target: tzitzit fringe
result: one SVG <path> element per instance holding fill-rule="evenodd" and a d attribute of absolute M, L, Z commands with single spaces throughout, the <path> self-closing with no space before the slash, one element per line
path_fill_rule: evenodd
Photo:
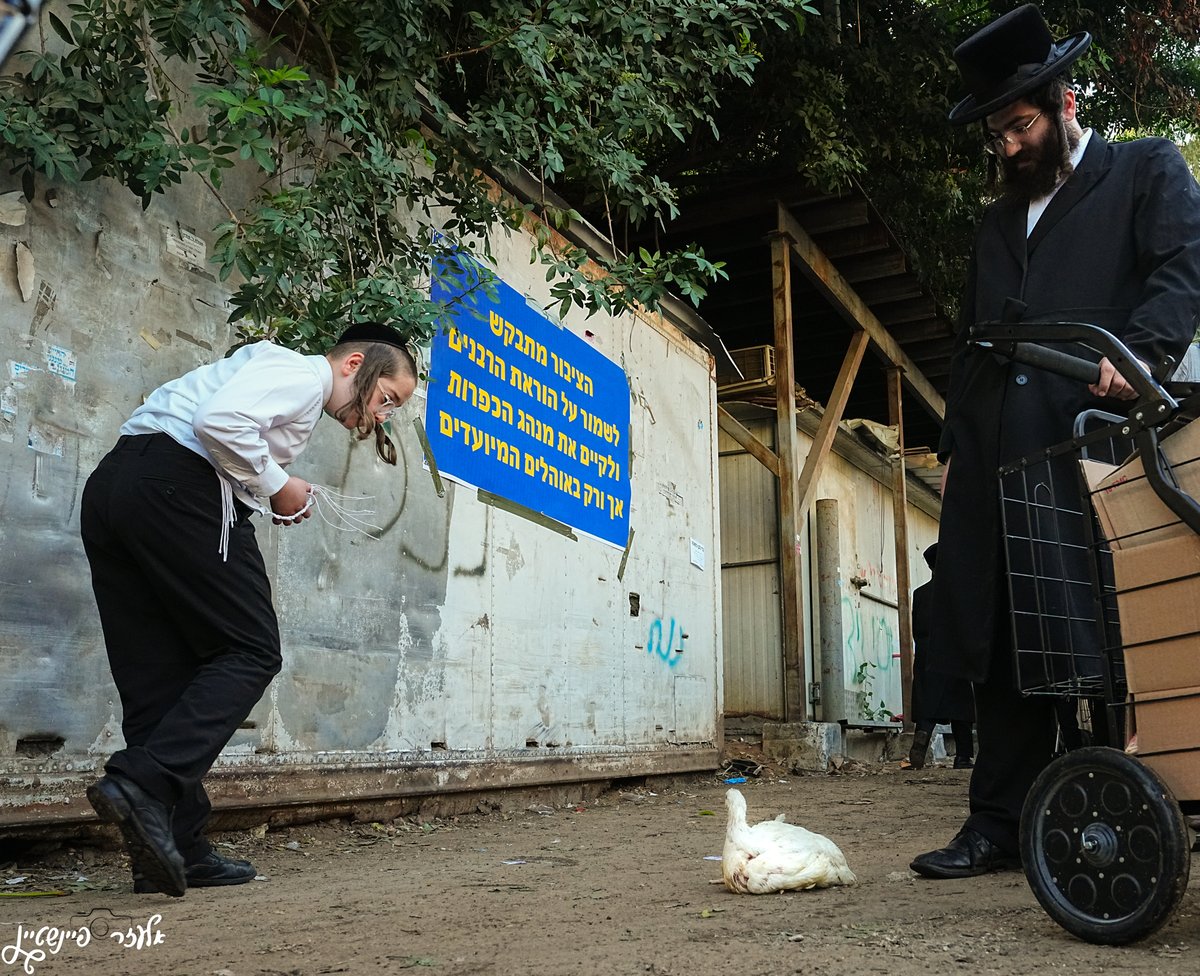
<path fill-rule="evenodd" d="M 222 557 L 222 561 L 226 563 L 228 556 L 229 532 L 231 527 L 236 521 L 237 515 L 234 503 L 232 487 L 226 479 L 219 477 L 222 503 L 222 524 L 218 550 Z"/>
<path fill-rule="evenodd" d="M 314 509 L 326 524 L 340 531 L 356 531 L 369 538 L 378 540 L 382 533 L 383 529 L 361 517 L 375 514 L 375 510 L 362 507 L 350 507 L 354 504 L 370 502 L 374 496 L 353 496 L 344 494 L 323 485 L 314 484 L 310 486 L 309 497 L 301 510 L 290 516 L 274 515 L 281 522 L 292 523 L 303 517 L 310 509 Z"/>

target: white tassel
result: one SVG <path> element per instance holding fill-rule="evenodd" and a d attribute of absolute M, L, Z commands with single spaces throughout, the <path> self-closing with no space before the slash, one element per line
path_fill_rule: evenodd
<path fill-rule="evenodd" d="M 322 485 L 312 484 L 309 490 L 309 496 L 304 507 L 291 516 L 273 515 L 279 522 L 292 523 L 302 518 L 309 509 L 315 508 L 317 513 L 326 524 L 340 531 L 355 531 L 377 541 L 384 529 L 360 517 L 375 514 L 374 510 L 360 507 L 352 508 L 351 503 L 369 502 L 374 496 L 349 496 Z"/>
<path fill-rule="evenodd" d="M 230 527 L 236 522 L 236 511 L 234 503 L 232 486 L 223 478 L 219 477 L 222 502 L 222 525 L 218 551 L 222 556 L 222 561 L 227 563 Z"/>
<path fill-rule="evenodd" d="M 383 528 L 359 516 L 375 514 L 375 510 L 361 507 L 352 508 L 350 503 L 362 503 L 371 501 L 374 496 L 350 496 L 321 485 L 312 485 L 312 494 L 317 512 L 328 525 L 340 531 L 356 531 L 365 536 L 377 540 L 382 534 Z"/>

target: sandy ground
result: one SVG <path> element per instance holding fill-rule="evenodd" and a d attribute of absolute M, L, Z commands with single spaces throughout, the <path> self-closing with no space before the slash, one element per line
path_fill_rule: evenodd
<path fill-rule="evenodd" d="M 336 822 L 217 835 L 224 851 L 254 860 L 262 879 L 233 889 L 192 889 L 184 899 L 133 895 L 119 851 L 67 846 L 39 854 L 0 853 L 0 892 L 66 891 L 64 896 L 0 897 L 0 973 L 170 974 L 239 976 L 394 973 L 409 969 L 436 974 L 748 976 L 759 974 L 953 973 L 990 974 L 1142 972 L 1163 976 L 1194 976 L 1200 969 L 1200 879 L 1193 880 L 1179 911 L 1161 932 L 1133 948 L 1095 947 L 1073 939 L 1042 912 L 1019 871 L 968 880 L 932 882 L 913 877 L 907 866 L 913 855 L 949 840 L 965 813 L 967 773 L 939 767 L 917 772 L 853 764 L 830 775 L 765 773 L 742 786 L 753 822 L 786 811 L 790 820 L 826 834 L 841 846 L 861 882 L 854 887 L 766 896 L 735 895 L 709 881 L 719 877 L 725 818 L 723 776 L 624 785 L 591 800 L 552 807 L 512 798 L 493 811 L 437 821 L 399 820 L 387 824 Z M 42 960 L 13 951 L 20 925 L 25 940 L 42 925 L 77 930 L 82 923 L 96 934 L 86 946 L 71 941 Z"/>

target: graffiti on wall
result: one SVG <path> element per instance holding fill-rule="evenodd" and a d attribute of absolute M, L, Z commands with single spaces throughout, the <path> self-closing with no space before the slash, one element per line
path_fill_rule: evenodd
<path fill-rule="evenodd" d="M 669 668 L 674 668 L 679 662 L 687 635 L 682 626 L 672 616 L 664 637 L 664 622 L 662 618 L 656 618 L 650 625 L 647 643 L 647 653 L 658 656 Z"/>
<path fill-rule="evenodd" d="M 845 662 L 844 667 L 848 682 L 855 674 L 870 675 L 872 699 L 881 702 L 879 710 L 898 714 L 902 712 L 902 693 L 899 661 L 900 653 L 897 613 L 893 608 L 856 596 L 843 595 L 842 606 Z M 857 694 L 862 688 L 848 685 L 847 690 Z"/>

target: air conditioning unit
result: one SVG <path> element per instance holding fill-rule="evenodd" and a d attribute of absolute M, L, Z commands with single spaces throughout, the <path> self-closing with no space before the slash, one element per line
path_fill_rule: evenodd
<path fill-rule="evenodd" d="M 718 382 L 718 393 L 737 393 L 764 390 L 773 386 L 775 382 L 775 350 L 773 345 L 758 345 L 730 350 L 730 357 L 742 374 L 741 379 L 731 376 L 724 377 L 725 382 Z"/>

